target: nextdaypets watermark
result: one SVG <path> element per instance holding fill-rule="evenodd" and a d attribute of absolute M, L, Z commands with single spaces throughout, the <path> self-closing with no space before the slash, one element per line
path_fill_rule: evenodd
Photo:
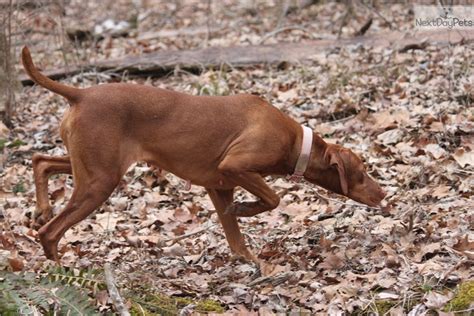
<path fill-rule="evenodd" d="M 440 29 L 442 28 L 455 29 L 474 30 L 474 6 L 463 6 L 455 5 L 451 6 L 433 5 L 414 5 L 415 20 L 414 23 L 416 28 L 423 29 Z"/>

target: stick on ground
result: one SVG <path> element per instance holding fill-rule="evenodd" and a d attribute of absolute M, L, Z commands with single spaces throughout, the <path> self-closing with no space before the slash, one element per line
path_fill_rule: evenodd
<path fill-rule="evenodd" d="M 117 287 L 116 284 L 114 276 L 112 272 L 110 263 L 106 263 L 104 266 L 105 278 L 108 291 L 109 295 L 111 298 L 115 309 L 119 315 L 124 316 L 130 316 L 130 314 L 126 306 L 125 305 Z"/>

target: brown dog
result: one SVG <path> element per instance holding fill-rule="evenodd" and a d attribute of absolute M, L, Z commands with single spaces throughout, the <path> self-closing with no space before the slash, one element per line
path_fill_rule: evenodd
<path fill-rule="evenodd" d="M 35 68 L 28 49 L 24 47 L 22 53 L 23 66 L 34 82 L 66 98 L 71 104 L 60 126 L 60 133 L 70 156 L 54 157 L 35 154 L 33 160 L 39 219 L 44 225 L 39 231 L 40 241 L 48 258 L 58 260 L 57 246 L 60 239 L 68 229 L 88 216 L 109 197 L 130 165 L 137 161 L 144 161 L 169 171 L 184 179 L 205 187 L 216 209 L 230 247 L 232 251 L 248 259 L 257 261 L 246 247 L 244 239 L 240 232 L 236 216 L 250 216 L 276 208 L 279 203 L 279 196 L 264 182 L 263 175 L 291 175 L 295 169 L 310 182 L 371 206 L 378 205 L 385 195 L 377 183 L 369 177 L 360 158 L 348 149 L 324 142 L 322 138 L 302 127 L 292 119 L 262 99 L 254 95 L 216 96 L 195 96 L 147 86 L 131 84 L 105 84 L 84 89 L 79 89 L 61 84 L 44 76 Z M 74 180 L 74 191 L 65 209 L 52 219 L 47 186 L 49 176 L 57 173 L 72 173 Z M 257 197 L 257 201 L 233 203 L 233 191 L 236 186 L 240 186 Z"/>

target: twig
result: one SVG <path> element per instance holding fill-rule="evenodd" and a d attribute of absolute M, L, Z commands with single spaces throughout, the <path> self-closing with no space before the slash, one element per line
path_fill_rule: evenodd
<path fill-rule="evenodd" d="M 65 7 L 61 5 L 62 4 L 58 2 L 57 4 L 61 12 L 59 12 L 57 19 L 59 27 L 57 31 L 58 40 L 59 42 L 60 48 L 66 69 L 69 69 L 69 64 L 66 51 L 65 48 L 64 36 L 66 33 L 64 28 L 63 17 L 61 13 L 64 11 L 61 9 Z"/>
<path fill-rule="evenodd" d="M 216 224 L 213 224 L 193 232 L 191 232 L 187 234 L 181 235 L 175 238 L 165 239 L 167 240 L 162 241 L 162 243 L 166 243 L 172 241 L 172 245 L 181 240 L 192 236 L 197 235 L 212 228 L 216 226 Z"/>
<path fill-rule="evenodd" d="M 15 245 L 19 245 L 18 241 L 17 241 L 13 231 L 11 228 L 11 225 L 9 220 L 5 215 L 3 208 L 0 208 L 0 214 L 3 219 L 4 217 L 4 224 L 5 230 L 9 232 L 10 234 L 10 236 L 13 240 L 15 244 Z"/>
<path fill-rule="evenodd" d="M 186 306 L 179 312 L 178 316 L 185 316 L 192 315 L 194 310 L 195 309 L 197 305 L 195 304 L 190 304 Z"/>
<path fill-rule="evenodd" d="M 290 7 L 290 1 L 286 0 L 280 0 L 279 3 L 281 4 L 281 8 L 278 9 L 281 9 L 280 15 L 277 22 L 276 28 L 279 28 L 288 12 Z"/>
<path fill-rule="evenodd" d="M 352 13 L 352 4 L 349 0 L 347 3 L 348 6 L 345 15 L 343 16 L 341 24 L 338 32 L 337 39 L 340 39 L 342 32 L 343 27 L 347 24 L 347 20 Z"/>
<path fill-rule="evenodd" d="M 351 120 L 352 119 L 357 116 L 354 114 L 352 115 L 350 115 L 346 117 L 340 119 L 334 120 L 323 121 L 322 123 L 335 124 Z"/>
<path fill-rule="evenodd" d="M 425 39 L 419 43 L 411 43 L 406 45 L 398 50 L 399 53 L 404 53 L 410 50 L 421 50 L 425 49 L 428 45 L 428 43 L 427 39 Z"/>
<path fill-rule="evenodd" d="M 276 286 L 283 283 L 289 279 L 293 274 L 292 272 L 286 272 L 272 276 L 263 276 L 256 279 L 247 284 L 249 285 L 247 286 L 251 287 L 264 283 L 270 283 L 274 286 Z"/>
<path fill-rule="evenodd" d="M 114 306 L 119 315 L 124 316 L 130 316 L 130 314 L 126 306 L 125 305 L 116 285 L 115 279 L 112 272 L 111 267 L 109 262 L 104 265 L 105 279 L 108 291 L 109 294 L 112 300 Z"/>
<path fill-rule="evenodd" d="M 449 70 L 448 80 L 449 86 L 448 94 L 451 99 L 454 99 L 453 92 L 454 88 L 455 90 L 453 83 L 455 81 L 454 74 L 455 67 L 452 66 L 454 65 L 450 65 Z M 454 52 L 453 46 L 449 40 L 448 50 L 450 58 L 453 58 Z"/>
<path fill-rule="evenodd" d="M 290 30 L 299 30 L 304 32 L 312 36 L 311 32 L 310 32 L 305 28 L 301 26 L 297 25 L 289 25 L 291 26 L 287 26 L 279 28 L 273 31 L 266 34 L 258 41 L 257 45 L 259 45 L 266 41 L 268 39 L 278 34 L 279 33 Z"/>
<path fill-rule="evenodd" d="M 362 36 L 367 32 L 371 25 L 372 25 L 373 19 L 371 16 L 368 21 L 355 33 L 354 32 L 354 36 Z"/>
<path fill-rule="evenodd" d="M 135 300 L 136 307 L 137 305 L 140 310 L 141 314 L 142 315 L 146 315 L 146 313 L 142 306 L 137 302 Z"/>
<path fill-rule="evenodd" d="M 474 310 L 474 307 L 471 307 L 473 308 L 469 308 L 464 310 L 454 311 L 451 312 L 455 314 L 469 312 Z"/>
<path fill-rule="evenodd" d="M 212 0 L 208 0 L 207 3 L 207 18 L 206 25 L 207 29 L 206 38 L 205 44 L 206 42 L 206 47 L 209 46 L 209 41 L 211 37 L 211 28 L 210 24 L 212 12 Z"/>
<path fill-rule="evenodd" d="M 455 270 L 468 261 L 467 258 L 464 257 L 454 265 L 448 269 L 448 270 L 444 272 L 442 276 L 438 281 L 438 285 L 442 282 Z"/>
<path fill-rule="evenodd" d="M 407 215 L 408 217 L 408 222 L 406 225 L 404 222 L 400 222 L 400 224 L 405 228 L 405 232 L 407 235 L 412 231 L 414 227 L 415 215 L 419 208 L 420 207 L 415 207 L 410 209 L 403 215 Z"/>
<path fill-rule="evenodd" d="M 451 169 L 455 172 L 459 173 L 472 174 L 470 175 L 474 174 L 474 172 L 473 171 L 465 170 L 457 168 L 453 168 L 455 169 Z"/>

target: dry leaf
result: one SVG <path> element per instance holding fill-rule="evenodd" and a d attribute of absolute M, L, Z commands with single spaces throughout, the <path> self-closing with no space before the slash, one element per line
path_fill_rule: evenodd
<path fill-rule="evenodd" d="M 404 134 L 403 130 L 397 129 L 392 129 L 380 134 L 377 136 L 377 140 L 384 145 L 387 146 L 398 143 L 402 138 Z"/>
<path fill-rule="evenodd" d="M 464 238 L 462 238 L 458 239 L 458 242 L 452 247 L 455 249 L 462 252 L 467 251 L 474 251 L 474 241 L 469 241 L 468 235 L 465 235 Z"/>
<path fill-rule="evenodd" d="M 425 146 L 425 151 L 430 153 L 435 159 L 438 159 L 446 155 L 446 151 L 437 144 L 429 144 Z"/>
<path fill-rule="evenodd" d="M 22 271 L 24 268 L 24 260 L 17 256 L 13 256 L 8 258 L 9 265 L 13 272 Z"/>
<path fill-rule="evenodd" d="M 115 230 L 117 223 L 119 220 L 118 214 L 110 212 L 106 212 L 104 213 L 96 214 L 96 223 L 100 225 L 101 226 L 103 230 L 110 231 Z"/>
<path fill-rule="evenodd" d="M 439 309 L 443 307 L 452 297 L 452 293 L 451 295 L 446 295 L 438 293 L 434 291 L 429 291 L 424 297 L 425 305 L 429 308 Z"/>
<path fill-rule="evenodd" d="M 467 165 L 474 166 L 474 151 L 467 151 L 463 148 L 458 148 L 456 150 L 452 156 L 456 161 L 462 168 L 466 167 Z"/>
<path fill-rule="evenodd" d="M 325 255 L 323 262 L 318 266 L 322 269 L 329 269 L 329 270 L 342 268 L 345 264 L 343 259 L 339 256 L 338 255 L 329 253 L 330 254 Z"/>

